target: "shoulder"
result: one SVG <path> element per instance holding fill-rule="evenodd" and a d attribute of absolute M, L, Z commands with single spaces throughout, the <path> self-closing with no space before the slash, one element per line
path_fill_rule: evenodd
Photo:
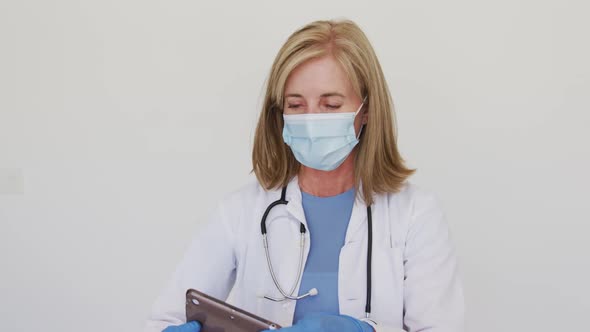
<path fill-rule="evenodd" d="M 244 183 L 232 190 L 223 194 L 216 200 L 216 204 L 212 214 L 212 220 L 214 224 L 222 224 L 229 233 L 236 234 L 241 234 L 245 227 L 251 224 L 251 222 L 257 218 L 256 216 L 260 214 L 260 210 L 265 203 L 265 196 L 269 195 L 261 185 L 255 180 L 249 179 Z"/>
<path fill-rule="evenodd" d="M 432 191 L 410 182 L 406 181 L 400 191 L 386 194 L 388 214 L 392 223 L 398 226 L 401 234 L 408 234 L 418 230 L 425 231 L 438 229 L 445 224 L 445 215 L 440 200 L 436 194 Z"/>
<path fill-rule="evenodd" d="M 268 191 L 262 187 L 255 177 L 247 181 L 233 190 L 221 196 L 219 203 L 221 206 L 234 207 L 232 208 L 243 207 L 252 208 L 262 201 L 266 201 L 275 191 Z"/>
<path fill-rule="evenodd" d="M 420 212 L 424 209 L 435 207 L 439 207 L 440 205 L 438 196 L 432 191 L 415 184 L 409 181 L 405 181 L 398 192 L 390 193 L 387 194 L 387 200 L 390 204 L 394 202 L 399 206 L 397 207 L 408 209 L 413 215 Z"/>

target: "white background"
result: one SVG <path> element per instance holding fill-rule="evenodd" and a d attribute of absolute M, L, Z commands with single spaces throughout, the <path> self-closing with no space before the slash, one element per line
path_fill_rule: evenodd
<path fill-rule="evenodd" d="M 586 1 L 497 0 L 493 1 L 273 1 L 261 2 L 117 0 L 85 1 L 0 1 L 0 331 L 137 331 L 184 250 L 217 199 L 250 180 L 252 137 L 266 78 L 279 47 L 295 29 L 316 19 L 346 17 L 357 21 L 373 43 L 390 85 L 398 116 L 400 149 L 411 167 L 419 169 L 412 181 L 434 192 L 442 199 L 457 248 L 465 285 L 468 331 L 580 331 L 588 329 L 590 264 L 589 251 L 590 194 L 589 99 L 590 84 L 589 7 Z"/>

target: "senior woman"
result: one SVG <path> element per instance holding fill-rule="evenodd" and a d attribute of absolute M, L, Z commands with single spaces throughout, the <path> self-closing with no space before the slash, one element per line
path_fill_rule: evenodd
<path fill-rule="evenodd" d="M 409 183 L 408 178 L 414 171 L 405 166 L 397 148 L 392 100 L 378 60 L 366 36 L 355 23 L 348 20 L 312 22 L 292 34 L 280 50 L 272 66 L 254 140 L 253 169 L 257 179 L 224 197 L 219 203 L 206 227 L 197 234 L 164 291 L 154 305 L 145 332 L 198 332 L 200 323 L 185 321 L 184 302 L 186 289 L 193 288 L 225 301 L 231 291 L 233 305 L 282 325 L 285 331 L 297 332 L 410 331 L 459 332 L 463 330 L 463 294 L 453 247 L 441 209 L 434 196 Z"/>

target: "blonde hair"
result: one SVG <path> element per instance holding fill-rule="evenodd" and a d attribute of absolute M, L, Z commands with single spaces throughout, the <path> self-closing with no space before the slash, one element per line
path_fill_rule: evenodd
<path fill-rule="evenodd" d="M 333 56 L 343 68 L 358 96 L 367 96 L 368 121 L 360 138 L 354 163 L 354 176 L 356 189 L 362 184 L 361 196 L 367 205 L 373 204 L 373 193 L 386 193 L 399 191 L 408 177 L 416 171 L 406 167 L 399 153 L 396 142 L 395 119 L 392 100 L 380 64 L 368 39 L 359 27 L 350 20 L 314 21 L 294 32 L 280 49 L 271 68 L 261 112 L 256 129 L 252 156 L 253 170 L 260 184 L 267 190 L 283 187 L 299 172 L 300 164 L 282 138 L 284 89 L 288 77 L 295 68 L 308 60 L 329 55 Z"/>

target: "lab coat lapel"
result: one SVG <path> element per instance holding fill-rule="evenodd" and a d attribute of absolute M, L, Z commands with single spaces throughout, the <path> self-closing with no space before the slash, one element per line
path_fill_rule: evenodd
<path fill-rule="evenodd" d="M 348 227 L 346 233 L 344 245 L 340 251 L 338 288 L 340 313 L 350 315 L 354 317 L 360 317 L 363 311 L 364 301 L 366 297 L 366 291 L 364 287 L 366 284 L 366 254 L 367 209 L 365 204 L 361 198 L 356 195 Z M 360 185 L 358 191 L 363 190 Z"/>
<path fill-rule="evenodd" d="M 279 205 L 271 210 L 272 212 L 267 219 L 267 228 L 276 220 L 280 219 L 282 218 L 274 218 L 274 216 L 286 217 L 288 213 L 290 216 L 289 221 L 296 223 L 296 230 L 299 231 L 299 222 L 303 223 L 307 227 L 304 211 L 302 205 L 302 201 L 300 189 L 297 180 L 297 175 L 288 183 L 285 199 L 288 201 L 287 205 Z M 282 188 L 273 191 L 271 200 L 269 198 L 268 205 L 280 198 Z"/>
<path fill-rule="evenodd" d="M 358 241 L 355 237 L 359 231 L 365 228 L 365 224 L 367 221 L 367 208 L 365 204 L 362 200 L 357 194 L 354 202 L 348 227 L 346 233 L 345 240 L 345 244 L 350 243 L 348 242 Z M 359 193 L 362 189 L 362 184 L 357 188 Z"/>
<path fill-rule="evenodd" d="M 289 203 L 287 205 L 287 211 L 296 219 L 302 223 L 307 227 L 307 225 L 303 208 L 300 188 L 298 184 L 298 176 L 294 176 L 290 181 L 287 187 L 286 198 Z"/>

